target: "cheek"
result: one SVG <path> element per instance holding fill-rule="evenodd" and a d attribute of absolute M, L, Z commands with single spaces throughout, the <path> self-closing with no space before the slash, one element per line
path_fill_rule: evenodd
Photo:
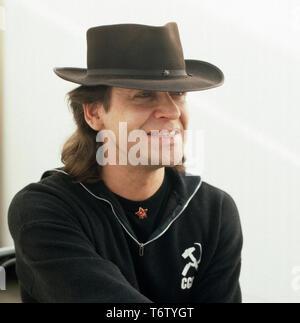
<path fill-rule="evenodd" d="M 188 111 L 186 108 L 183 108 L 181 112 L 180 120 L 183 126 L 183 130 L 186 130 L 188 127 L 189 116 Z"/>
<path fill-rule="evenodd" d="M 138 130 L 143 130 L 144 128 L 144 124 L 147 122 L 148 118 L 148 114 L 139 112 L 140 113 L 134 113 L 132 114 L 128 113 L 124 113 L 117 116 L 119 117 L 114 120 L 116 120 L 113 126 L 115 131 L 116 137 L 117 139 L 125 137 L 127 137 L 127 144 L 128 148 L 134 145 L 139 141 L 133 142 L 128 142 L 129 134 L 130 136 L 131 131 Z M 122 127 L 118 124 L 122 121 Z"/>
<path fill-rule="evenodd" d="M 118 138 L 119 134 L 119 129 L 125 128 L 123 124 L 122 128 L 120 127 L 120 123 L 126 123 L 127 129 L 130 127 L 130 116 L 126 115 L 123 111 L 117 111 L 115 108 L 115 111 L 110 111 L 107 115 L 105 119 L 105 128 L 113 131 Z"/>

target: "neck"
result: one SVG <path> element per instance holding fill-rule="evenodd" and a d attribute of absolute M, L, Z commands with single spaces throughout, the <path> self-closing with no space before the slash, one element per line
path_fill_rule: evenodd
<path fill-rule="evenodd" d="M 123 197 L 130 200 L 137 201 L 141 201 L 150 198 L 159 189 L 163 182 L 165 171 L 165 167 L 160 167 L 154 169 L 150 167 L 136 166 L 131 167 L 127 165 L 106 165 L 102 167 L 101 174 L 101 178 L 104 182 L 107 187 L 114 193 Z"/>

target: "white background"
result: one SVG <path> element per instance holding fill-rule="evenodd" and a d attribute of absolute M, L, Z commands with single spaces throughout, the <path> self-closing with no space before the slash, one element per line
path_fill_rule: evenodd
<path fill-rule="evenodd" d="M 220 67 L 226 76 L 224 86 L 215 89 L 189 94 L 190 110 L 190 129 L 202 129 L 205 134 L 205 165 L 202 175 L 204 180 L 228 192 L 234 199 L 240 212 L 244 235 L 243 262 L 241 280 L 244 302 L 300 302 L 300 234 L 300 204 L 299 200 L 300 164 L 299 108 L 300 102 L 299 80 L 300 74 L 299 56 L 300 52 L 300 0 L 225 0 L 120 1 L 72 0 L 4 0 L 6 28 L 4 32 L 4 132 L 4 178 L 1 232 L 2 245 L 11 245 L 12 241 L 7 230 L 6 219 L 8 205 L 16 192 L 31 182 L 38 181 L 44 170 L 60 166 L 60 152 L 63 144 L 74 129 L 72 117 L 66 105 L 65 94 L 77 85 L 59 79 L 52 71 L 54 66 L 86 67 L 86 30 L 92 26 L 120 23 L 136 23 L 160 26 L 173 20 L 178 23 L 185 58 L 208 61 Z"/>

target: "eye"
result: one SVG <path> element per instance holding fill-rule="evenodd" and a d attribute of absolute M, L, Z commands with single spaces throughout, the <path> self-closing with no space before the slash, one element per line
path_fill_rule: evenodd
<path fill-rule="evenodd" d="M 149 92 L 142 92 L 144 93 L 140 93 L 134 96 L 134 98 L 148 98 L 153 96 L 153 94 Z"/>
<path fill-rule="evenodd" d="M 183 96 L 187 93 L 185 92 L 171 92 L 171 95 L 179 96 Z"/>
<path fill-rule="evenodd" d="M 143 99 L 152 98 L 156 95 L 155 94 L 154 92 L 142 92 L 137 94 L 133 97 L 136 99 Z M 184 98 L 186 94 L 186 92 L 169 92 L 169 94 L 173 97 L 180 98 Z"/>

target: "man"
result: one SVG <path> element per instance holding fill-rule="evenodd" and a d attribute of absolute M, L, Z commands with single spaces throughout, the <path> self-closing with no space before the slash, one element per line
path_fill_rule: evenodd
<path fill-rule="evenodd" d="M 239 279 L 241 261 L 242 235 L 238 212 L 233 200 L 227 193 L 202 181 L 200 177 L 186 173 L 184 165 L 180 162 L 185 160 L 182 148 L 185 144 L 184 132 L 187 128 L 186 92 L 212 88 L 223 84 L 223 74 L 216 66 L 202 61 L 184 59 L 176 23 L 169 23 L 162 27 L 128 24 L 102 26 L 89 29 L 87 33 L 88 53 L 88 69 L 68 68 L 56 68 L 55 73 L 62 78 L 82 85 L 69 93 L 69 101 L 78 129 L 63 146 L 62 157 L 63 167 L 45 172 L 38 183 L 31 183 L 16 194 L 9 208 L 9 228 L 15 243 L 17 262 L 17 271 L 21 288 L 21 295 L 24 302 L 209 302 L 241 302 Z M 144 132 L 138 140 L 144 144 L 137 154 L 131 154 L 136 142 L 123 139 L 137 130 Z M 98 134 L 104 131 L 108 133 L 107 142 Z M 168 164 L 163 158 L 170 155 Z M 104 153 L 105 144 L 109 149 Z M 157 152 L 158 158 L 152 162 Z M 102 163 L 107 157 L 109 162 Z M 120 128 L 121 123 L 127 127 Z"/>

